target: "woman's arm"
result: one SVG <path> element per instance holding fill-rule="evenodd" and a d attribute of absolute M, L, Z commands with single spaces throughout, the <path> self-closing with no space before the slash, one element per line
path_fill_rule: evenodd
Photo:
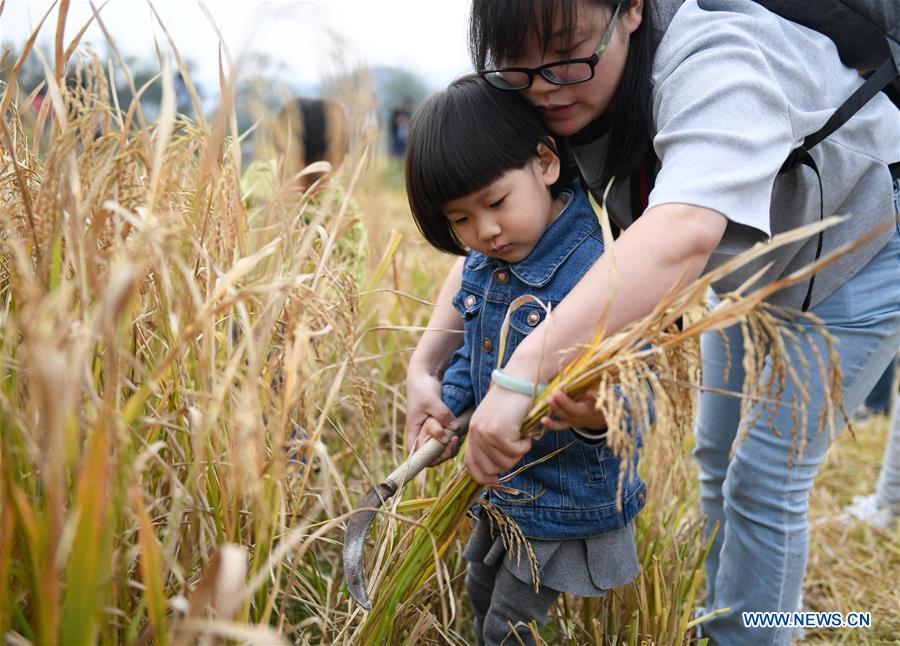
<path fill-rule="evenodd" d="M 553 378 L 578 352 L 572 346 L 589 341 L 594 335 L 607 300 L 612 297 L 606 333 L 612 335 L 629 323 L 649 314 L 683 274 L 682 287 L 698 278 L 725 232 L 726 218 L 718 212 L 689 205 L 665 204 L 648 210 L 615 241 L 614 248 L 618 285 L 614 294 L 610 294 L 610 253 L 603 254 L 554 310 L 551 326 L 543 322 L 518 346 L 509 361 L 506 370 L 514 375 L 545 382 Z M 544 359 L 538 371 L 542 343 Z"/>
<path fill-rule="evenodd" d="M 607 252 L 594 264 L 556 308 L 550 324 L 543 322 L 519 344 L 504 370 L 513 376 L 544 383 L 553 378 L 560 368 L 576 356 L 575 345 L 588 342 L 594 335 L 607 302 L 611 298 L 606 333 L 613 334 L 630 322 L 648 314 L 680 278 L 683 286 L 698 278 L 725 232 L 727 219 L 719 212 L 684 204 L 664 204 L 648 210 L 611 245 L 613 254 Z M 531 406 L 531 398 L 499 387 L 491 387 L 471 419 L 465 462 L 474 479 L 483 484 L 497 483 L 496 475 L 512 467 L 530 447 L 530 440 L 518 437 L 521 423 Z M 615 258 L 619 285 L 614 294 L 610 293 L 609 271 L 612 254 Z"/>
<path fill-rule="evenodd" d="M 441 376 L 453 353 L 463 342 L 463 335 L 458 332 L 439 331 L 443 329 L 461 331 L 463 326 L 461 317 L 452 304 L 452 297 L 460 289 L 464 258 L 459 258 L 450 271 L 441 289 L 426 331 L 423 334 L 408 364 L 407 371 L 407 387 L 406 422 L 407 446 L 411 451 L 424 422 L 432 416 L 444 426 L 455 428 L 455 417 L 442 400 L 442 387 Z"/>

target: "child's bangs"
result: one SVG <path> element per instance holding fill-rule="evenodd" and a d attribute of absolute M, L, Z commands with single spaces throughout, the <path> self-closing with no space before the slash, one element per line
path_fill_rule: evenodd
<path fill-rule="evenodd" d="M 453 253 L 463 251 L 444 214 L 445 206 L 450 202 L 482 190 L 510 170 L 523 168 L 537 152 L 538 143 L 551 144 L 548 131 L 531 105 L 519 93 L 499 91 L 474 74 L 456 80 L 446 89 L 426 99 L 411 120 L 405 165 L 407 194 L 413 216 L 424 235 L 437 248 Z"/>
<path fill-rule="evenodd" d="M 434 215 L 440 214 L 447 203 L 479 191 L 508 171 L 523 167 L 536 152 L 538 143 L 546 139 L 547 132 L 533 108 L 520 95 L 493 89 L 478 77 L 472 76 L 458 81 L 445 91 L 430 98 L 415 117 L 411 126 L 407 165 L 411 187 L 415 187 L 416 201 Z"/>
<path fill-rule="evenodd" d="M 423 184 L 438 212 L 449 202 L 472 194 L 488 186 L 507 171 L 523 167 L 535 152 L 537 146 L 527 144 L 535 135 L 519 131 L 503 120 L 482 115 L 482 123 L 470 121 L 464 124 L 443 124 L 435 142 L 435 154 L 424 160 L 421 168 Z"/>

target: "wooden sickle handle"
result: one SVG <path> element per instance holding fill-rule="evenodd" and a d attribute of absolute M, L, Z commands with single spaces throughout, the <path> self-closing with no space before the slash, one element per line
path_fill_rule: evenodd
<path fill-rule="evenodd" d="M 443 451 L 449 441 L 455 436 L 462 436 L 467 433 L 470 419 L 475 408 L 471 408 L 462 413 L 457 419 L 459 423 L 458 429 L 454 431 L 444 427 L 445 440 L 441 441 L 432 437 L 387 477 L 385 482 L 390 481 L 394 482 L 399 490 L 438 457 Z"/>

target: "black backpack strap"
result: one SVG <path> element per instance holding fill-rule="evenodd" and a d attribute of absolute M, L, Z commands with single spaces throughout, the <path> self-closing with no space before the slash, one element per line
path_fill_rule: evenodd
<path fill-rule="evenodd" d="M 888 166 L 891 176 L 893 180 L 900 180 L 900 160 Z"/>
<path fill-rule="evenodd" d="M 815 161 L 808 151 L 802 148 L 798 148 L 792 153 L 792 157 L 797 154 L 794 166 L 805 165 L 812 169 L 817 176 L 820 200 L 820 222 L 824 221 L 824 197 L 822 179 L 819 170 Z M 805 312 L 810 308 L 816 275 L 814 273 L 810 278 L 806 295 L 803 302 L 801 310 Z M 824 231 L 820 231 L 818 235 L 817 245 L 814 262 L 819 261 L 823 247 L 823 239 Z M 779 172 L 784 172 L 784 168 Z"/>
<path fill-rule="evenodd" d="M 898 77 L 898 71 L 892 59 L 888 57 L 882 64 L 857 90 L 840 105 L 820 130 L 807 136 L 801 146 L 791 152 L 780 172 L 784 172 L 793 168 L 802 163 L 801 158 L 813 147 L 829 136 L 843 125 L 870 100 Z"/>
<path fill-rule="evenodd" d="M 826 123 L 819 131 L 808 136 L 804 141 L 804 147 L 808 149 L 816 145 L 843 125 L 870 100 L 889 85 L 899 74 L 892 58 L 888 57 L 876 71 L 866 79 L 864 83 L 840 106 Z"/>
<path fill-rule="evenodd" d="M 821 129 L 807 136 L 801 145 L 792 151 L 780 169 L 779 174 L 785 173 L 801 165 L 809 166 L 817 175 L 820 197 L 820 222 L 824 220 L 824 200 L 822 180 L 819 170 L 809 151 L 813 147 L 829 136 L 843 125 L 871 99 L 898 77 L 898 71 L 892 59 L 888 58 L 843 104 L 839 106 Z M 810 307 L 816 275 L 814 273 L 810 279 L 807 293 L 802 306 L 802 311 L 807 311 Z M 819 260 L 822 251 L 824 231 L 820 231 L 818 235 L 817 247 L 814 262 Z"/>

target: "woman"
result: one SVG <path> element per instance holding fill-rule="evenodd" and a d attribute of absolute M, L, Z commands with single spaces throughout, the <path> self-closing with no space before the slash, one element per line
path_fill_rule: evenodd
<path fill-rule="evenodd" d="M 607 254 L 600 258 L 558 306 L 553 326 L 540 325 L 512 354 L 505 371 L 521 379 L 546 383 L 574 353 L 573 346 L 589 339 L 607 303 L 609 333 L 647 314 L 678 280 L 690 281 L 756 242 L 838 212 L 853 216 L 823 235 L 822 254 L 883 224 L 876 238 L 818 274 L 813 285 L 797 285 L 774 295 L 771 302 L 797 309 L 806 305 L 838 340 L 846 408 L 854 411 L 879 377 L 900 338 L 900 240 L 889 165 L 900 161 L 900 139 L 896 110 L 883 95 L 875 98 L 845 125 L 811 152 L 823 176 L 822 194 L 815 174 L 803 167 L 779 174 L 783 161 L 805 136 L 818 130 L 861 81 L 855 71 L 843 67 L 829 38 L 781 19 L 750 0 L 707 0 L 686 2 L 631 0 L 626 2 L 474 0 L 469 42 L 475 66 L 491 82 L 522 94 L 539 110 L 552 133 L 568 138 L 581 174 L 596 197 L 601 197 L 609 177 L 617 179 L 606 205 L 623 232 L 613 246 L 620 280 L 615 296 L 609 292 Z M 728 460 L 741 419 L 737 401 L 705 393 L 700 399 L 696 434 L 703 510 L 712 525 L 721 524 L 707 562 L 707 606 L 732 610 L 704 624 L 704 633 L 716 643 L 789 643 L 790 628 L 744 629 L 742 611 L 797 609 L 806 561 L 808 491 L 832 438 L 814 431 L 826 389 L 814 373 L 808 384 L 808 438 L 802 456 L 793 455 L 790 429 L 795 422 L 787 405 L 759 417 Z M 529 449 L 531 440 L 519 438 L 519 428 L 532 399 L 499 386 L 490 389 L 471 419 L 465 462 L 475 480 L 489 485 Z M 456 335 L 434 331 L 424 334 L 408 368 L 408 433 L 413 436 L 429 416 L 452 426 L 452 416 L 440 401 L 440 372 L 458 342 Z M 718 334 L 702 340 L 705 384 L 740 391 L 742 347 L 739 330 L 728 331 L 732 370 L 724 383 L 722 369 L 727 353 Z M 814 260 L 818 240 L 810 240 L 770 254 L 764 282 L 775 280 Z M 441 290 L 429 327 L 459 329 L 461 325 L 449 299 L 459 287 L 460 262 Z M 558 428 L 570 427 L 586 405 L 557 393 L 554 397 Z M 715 286 L 718 293 L 728 292 L 760 269 L 761 263 Z M 655 186 L 643 205 L 641 188 L 656 170 Z M 789 404 L 801 395 L 790 385 L 781 396 Z M 659 164 L 644 162 L 654 152 Z"/>

